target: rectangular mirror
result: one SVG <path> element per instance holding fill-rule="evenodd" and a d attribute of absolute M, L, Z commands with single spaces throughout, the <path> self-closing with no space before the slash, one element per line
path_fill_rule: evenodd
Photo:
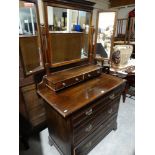
<path fill-rule="evenodd" d="M 87 59 L 88 59 L 89 43 L 88 41 L 89 37 L 89 29 L 91 21 L 91 13 L 89 12 L 77 10 L 62 8 L 57 7 L 47 6 L 48 22 L 48 29 L 49 37 L 48 37 L 50 44 L 50 51 L 49 49 L 50 55 L 50 61 L 52 65 L 70 62 L 78 60 Z"/>
<path fill-rule="evenodd" d="M 115 27 L 115 20 L 116 12 L 112 12 L 108 11 L 110 12 L 99 12 L 98 17 L 97 25 L 96 40 L 96 48 L 95 46 L 96 54 L 96 58 L 105 58 L 110 59 L 111 55 L 111 51 L 113 46 L 113 42 Z"/>
<path fill-rule="evenodd" d="M 19 1 L 19 46 L 21 57 L 22 62 L 24 67 L 25 73 L 27 75 L 31 74 L 42 69 L 43 69 L 42 51 L 41 44 L 39 29 L 38 17 L 37 16 L 36 4 L 24 1 Z"/>

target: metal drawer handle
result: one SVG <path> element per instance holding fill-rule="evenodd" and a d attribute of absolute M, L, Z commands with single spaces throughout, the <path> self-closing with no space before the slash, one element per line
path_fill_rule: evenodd
<path fill-rule="evenodd" d="M 109 115 L 110 114 L 114 111 L 113 110 L 112 108 L 108 110 Z"/>
<path fill-rule="evenodd" d="M 112 100 L 115 98 L 115 94 L 113 94 L 108 97 Z"/>
<path fill-rule="evenodd" d="M 91 147 L 92 143 L 91 141 L 87 143 L 86 146 L 87 148 Z"/>
<path fill-rule="evenodd" d="M 66 83 L 62 83 L 63 86 L 66 86 Z"/>
<path fill-rule="evenodd" d="M 97 73 L 100 73 L 100 71 L 97 71 Z"/>
<path fill-rule="evenodd" d="M 92 109 L 89 110 L 84 113 L 88 116 L 90 116 L 92 113 Z"/>
<path fill-rule="evenodd" d="M 77 78 L 74 80 L 79 81 L 79 79 Z"/>
<path fill-rule="evenodd" d="M 91 77 L 90 73 L 89 75 L 88 73 L 88 77 Z"/>
<path fill-rule="evenodd" d="M 85 132 L 90 132 L 92 129 L 93 127 L 91 123 L 86 129 L 85 127 Z"/>

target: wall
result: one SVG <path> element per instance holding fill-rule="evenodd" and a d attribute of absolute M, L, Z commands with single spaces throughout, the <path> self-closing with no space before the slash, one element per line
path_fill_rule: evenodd
<path fill-rule="evenodd" d="M 134 5 L 130 7 L 126 6 L 122 7 L 124 8 L 118 8 L 118 10 L 117 19 L 126 18 L 128 17 L 128 13 L 134 9 L 136 7 Z"/>

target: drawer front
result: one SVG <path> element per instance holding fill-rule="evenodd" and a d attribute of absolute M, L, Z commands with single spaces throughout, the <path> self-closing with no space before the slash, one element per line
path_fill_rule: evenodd
<path fill-rule="evenodd" d="M 67 79 L 61 82 L 56 83 L 55 91 L 56 89 L 56 91 L 64 88 L 70 86 L 79 82 L 83 81 L 83 75 L 81 75 L 76 77 L 68 79 Z"/>
<path fill-rule="evenodd" d="M 101 69 L 97 69 L 97 70 L 89 72 L 84 74 L 84 79 L 86 80 L 92 78 L 96 76 L 99 76 L 101 73 Z"/>
<path fill-rule="evenodd" d="M 119 97 L 118 99 L 109 105 L 105 108 L 101 108 L 96 111 L 88 121 L 86 121 L 75 128 L 73 129 L 74 141 L 74 145 L 76 145 L 81 142 L 81 141 L 95 130 L 103 123 L 107 121 L 110 117 L 114 117 L 117 118 L 117 115 L 119 103 Z"/>
<path fill-rule="evenodd" d="M 107 122 L 102 124 L 90 135 L 86 138 L 75 148 L 74 153 L 76 155 L 85 155 L 94 147 L 107 135 L 110 131 L 112 131 L 115 121 L 116 123 L 116 118 L 111 117 Z"/>
<path fill-rule="evenodd" d="M 118 88 L 120 89 L 116 88 L 118 89 L 115 89 L 111 91 L 102 97 L 95 101 L 91 104 L 85 108 L 84 108 L 80 110 L 72 116 L 72 123 L 74 128 L 80 124 L 87 121 L 87 120 L 91 119 L 93 115 L 98 109 L 102 109 L 105 108 L 109 104 L 116 99 L 117 99 L 117 96 L 119 99 L 122 91 L 122 89 Z M 118 100 L 117 102 L 119 102 Z"/>

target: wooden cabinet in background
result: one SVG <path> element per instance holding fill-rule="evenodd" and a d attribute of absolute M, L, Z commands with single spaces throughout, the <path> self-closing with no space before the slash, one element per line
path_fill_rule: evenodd
<path fill-rule="evenodd" d="M 36 92 L 36 89 L 35 84 L 30 85 L 26 86 L 25 86 L 21 88 L 21 92 L 22 92 L 24 98 L 25 104 L 27 111 L 29 119 L 32 125 L 33 126 L 37 126 L 41 124 L 46 121 L 45 109 L 44 108 L 44 103 L 43 99 L 38 96 Z"/>
<path fill-rule="evenodd" d="M 33 128 L 46 125 L 46 118 L 44 106 L 43 107 L 44 101 L 37 95 L 36 90 L 36 85 L 40 82 L 38 79 L 43 77 L 44 73 L 43 51 L 42 45 L 43 45 L 41 41 L 40 25 L 38 13 L 38 5 L 36 0 L 19 0 L 19 110 L 20 116 L 22 116 L 31 124 Z"/>

